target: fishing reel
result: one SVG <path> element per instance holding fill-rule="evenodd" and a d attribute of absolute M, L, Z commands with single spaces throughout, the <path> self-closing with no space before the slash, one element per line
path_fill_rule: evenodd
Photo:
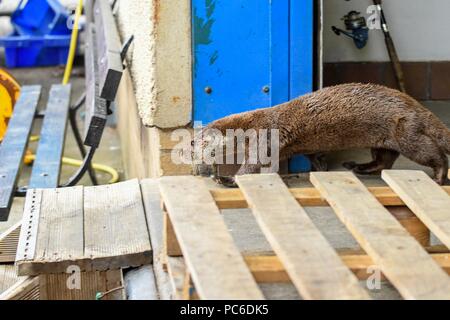
<path fill-rule="evenodd" d="M 332 29 L 337 36 L 343 34 L 353 39 L 355 44 L 358 49 L 361 49 L 365 47 L 367 43 L 369 35 L 369 30 L 367 26 L 366 19 L 362 16 L 360 12 L 355 11 L 351 11 L 342 18 L 348 31 L 343 30 L 336 27 L 332 25 Z"/>

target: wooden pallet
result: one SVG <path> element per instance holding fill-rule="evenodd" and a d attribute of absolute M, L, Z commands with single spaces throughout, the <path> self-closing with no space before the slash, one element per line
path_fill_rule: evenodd
<path fill-rule="evenodd" d="M 311 181 L 316 188 L 289 190 L 277 174 L 241 176 L 237 178 L 239 190 L 208 190 L 203 182 L 193 177 L 163 177 L 159 183 L 165 213 L 164 226 L 164 263 L 169 273 L 177 298 L 224 299 L 264 299 L 257 282 L 292 282 L 304 299 L 370 299 L 368 292 L 360 286 L 357 280 L 369 277 L 368 268 L 374 265 L 381 269 L 383 275 L 399 292 L 406 299 L 450 299 L 450 253 L 450 204 L 449 187 L 443 188 L 434 183 L 425 173 L 413 171 L 385 171 L 382 176 L 391 187 L 367 189 L 352 173 L 343 172 L 325 173 L 311 173 Z M 250 208 L 263 233 L 272 247 L 274 254 L 265 256 L 241 256 L 220 214 L 220 208 Z M 320 206 L 329 205 L 361 246 L 364 252 L 338 252 L 334 250 L 308 217 L 302 206 Z M 445 244 L 446 248 L 425 248 L 429 240 L 429 229 Z M 400 213 L 385 207 L 406 205 L 413 211 L 415 215 Z"/>
<path fill-rule="evenodd" d="M 139 183 L 136 179 L 126 182 L 108 186 L 94 187 L 79 187 L 59 189 L 41 189 L 29 191 L 26 202 L 15 263 L 18 267 L 18 274 L 22 276 L 33 276 L 43 274 L 65 273 L 68 267 L 77 266 L 84 272 L 117 269 L 133 266 L 139 266 L 151 263 L 152 258 L 150 241 Z"/>

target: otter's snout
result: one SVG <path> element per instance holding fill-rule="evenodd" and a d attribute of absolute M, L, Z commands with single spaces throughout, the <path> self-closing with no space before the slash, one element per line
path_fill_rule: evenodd
<path fill-rule="evenodd" d="M 194 164 L 193 167 L 193 174 L 196 176 L 209 177 L 214 176 L 216 172 L 215 167 L 214 165 L 202 164 Z"/>

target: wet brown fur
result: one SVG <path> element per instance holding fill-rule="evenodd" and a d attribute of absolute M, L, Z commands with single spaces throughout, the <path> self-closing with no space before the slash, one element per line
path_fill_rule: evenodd
<path fill-rule="evenodd" d="M 447 154 L 450 154 L 450 130 L 436 116 L 407 94 L 380 85 L 351 83 L 326 88 L 271 108 L 262 109 L 229 116 L 214 122 L 207 127 L 218 129 L 224 133 L 226 129 L 280 129 L 280 159 L 286 159 L 295 154 L 305 154 L 309 155 L 358 148 L 372 148 L 373 162 L 366 164 L 345 163 L 345 166 L 361 174 L 377 173 L 384 169 L 390 169 L 400 154 L 422 165 L 433 168 L 435 181 L 442 185 L 447 181 L 448 163 Z M 237 174 L 256 173 L 260 166 L 244 166 Z"/>

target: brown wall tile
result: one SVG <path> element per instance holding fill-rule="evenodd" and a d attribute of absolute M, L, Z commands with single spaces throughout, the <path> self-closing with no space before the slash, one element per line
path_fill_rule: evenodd
<path fill-rule="evenodd" d="M 419 100 L 426 100 L 430 99 L 429 90 L 429 62 L 406 62 L 401 64 L 402 65 L 407 93 Z"/>
<path fill-rule="evenodd" d="M 446 62 L 424 62 L 402 62 L 407 92 L 412 96 L 419 100 L 450 100 L 450 61 Z M 343 63 L 326 63 L 324 67 L 324 85 L 327 86 L 344 83 L 354 82 L 371 83 L 378 83 L 389 87 L 398 89 L 397 82 L 390 62 L 345 62 Z"/>
<path fill-rule="evenodd" d="M 436 100 L 450 100 L 450 62 L 434 62 L 431 66 L 431 99 Z"/>

